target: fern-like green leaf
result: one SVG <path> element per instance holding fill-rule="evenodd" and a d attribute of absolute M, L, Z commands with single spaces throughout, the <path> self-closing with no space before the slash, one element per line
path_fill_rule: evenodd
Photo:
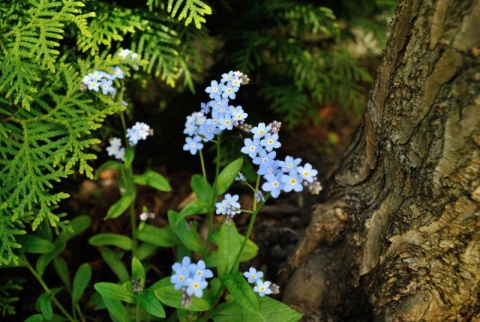
<path fill-rule="evenodd" d="M 196 28 L 201 29 L 201 24 L 206 22 L 204 16 L 212 13 L 212 8 L 202 1 L 198 0 L 169 0 L 167 7 L 167 11 L 170 13 L 172 18 L 177 17 L 178 20 L 185 20 L 185 26 L 187 26 L 193 21 Z"/>
<path fill-rule="evenodd" d="M 97 13 L 96 18 L 91 21 L 87 30 L 86 28 L 87 33 L 78 37 L 77 43 L 79 50 L 85 52 L 90 51 L 90 55 L 98 55 L 102 47 L 109 48 L 116 42 L 121 42 L 127 34 L 132 34 L 139 30 L 145 30 L 147 21 L 145 21 L 131 9 L 123 8 L 106 4 L 99 4 L 93 8 Z"/>
<path fill-rule="evenodd" d="M 18 261 L 16 255 L 14 254 L 14 250 L 20 248 L 21 246 L 16 240 L 16 236 L 26 234 L 26 232 L 21 222 L 19 223 L 14 223 L 11 219 L 11 213 L 7 209 L 7 205 L 8 204 L 4 203 L 0 205 L 0 232 L 1 236 L 0 251 L 0 266 L 10 264 L 17 265 Z"/>
<path fill-rule="evenodd" d="M 63 39 L 64 29 L 67 24 L 73 23 L 79 28 L 81 33 L 88 35 L 86 28 L 88 17 L 92 17 L 95 13 L 79 14 L 84 4 L 78 1 L 68 0 L 61 1 L 40 0 L 36 1 L 30 1 L 28 10 L 24 12 L 24 20 L 16 21 L 16 25 L 6 24 L 1 24 L 1 31 L 0 46 L 6 56 L 0 61 L 2 65 L 2 74 L 0 78 L 0 91 L 7 97 L 14 95 L 16 104 L 20 102 L 22 107 L 28 109 L 34 98 L 31 94 L 37 92 L 35 83 L 40 80 L 39 73 L 45 69 L 55 73 L 55 63 L 61 51 L 57 49 L 60 45 L 59 41 Z"/>
<path fill-rule="evenodd" d="M 15 308 L 12 304 L 20 299 L 14 296 L 12 292 L 21 291 L 23 288 L 21 284 L 25 282 L 23 278 L 17 275 L 12 276 L 9 274 L 2 274 L 0 278 L 0 310 L 2 316 L 8 315 L 12 315 L 16 314 Z"/>

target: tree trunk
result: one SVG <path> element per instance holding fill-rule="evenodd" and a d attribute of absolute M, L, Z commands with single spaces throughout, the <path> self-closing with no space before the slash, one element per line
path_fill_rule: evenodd
<path fill-rule="evenodd" d="M 306 313 L 306 320 L 323 320 L 327 317 L 350 321 L 480 321 L 480 0 L 406 0 L 399 2 L 384 56 L 363 120 L 347 152 L 326 184 L 321 203 L 316 206 L 305 236 L 290 260 L 283 300 Z"/>

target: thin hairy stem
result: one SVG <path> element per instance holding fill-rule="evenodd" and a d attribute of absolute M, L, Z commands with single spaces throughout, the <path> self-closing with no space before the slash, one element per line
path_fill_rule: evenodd
<path fill-rule="evenodd" d="M 21 253 L 22 262 L 33 275 L 37 280 L 45 291 L 49 294 L 51 294 L 52 300 L 52 301 L 58 308 L 62 313 L 68 320 L 73 322 L 78 321 L 72 317 L 63 306 L 56 298 L 49 288 L 43 280 L 42 278 L 35 270 L 31 265 L 26 257 L 24 253 Z"/>

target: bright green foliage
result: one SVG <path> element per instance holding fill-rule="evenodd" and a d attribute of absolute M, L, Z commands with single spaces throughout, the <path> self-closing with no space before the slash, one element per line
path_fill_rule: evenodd
<path fill-rule="evenodd" d="M 1 48 L 3 53 L 1 62 L 3 67 L 0 79 L 0 89 L 7 99 L 13 95 L 15 105 L 21 103 L 22 107 L 29 109 L 31 101 L 34 99 L 33 94 L 38 92 L 37 84 L 41 79 L 41 73 L 47 70 L 53 73 L 55 72 L 55 64 L 61 51 L 57 49 L 60 45 L 59 40 L 64 39 L 63 35 L 66 25 L 75 24 L 81 34 L 89 36 L 86 19 L 94 16 L 94 13 L 82 14 L 83 3 L 76 1 L 57 1 L 44 0 L 40 1 L 30 1 L 25 5 L 1 4 L 0 12 L 3 17 L 1 27 L 2 35 Z M 22 21 L 13 21 L 19 15 L 23 17 Z"/>
<path fill-rule="evenodd" d="M 76 172 L 93 178 L 93 170 L 89 162 L 97 158 L 90 148 L 102 142 L 93 135 L 108 115 L 112 115 L 126 109 L 118 98 L 81 90 L 82 78 L 95 70 L 110 71 L 113 66 L 119 66 L 130 76 L 129 69 L 133 67 L 139 77 L 145 72 L 159 75 L 169 86 L 175 86 L 180 76 L 186 85 L 193 89 L 192 69 L 196 71 L 201 68 L 200 52 L 194 49 L 192 42 L 196 38 L 205 43 L 205 31 L 189 28 L 170 17 L 165 8 L 126 8 L 106 2 L 93 1 L 85 2 L 70 0 L 31 0 L 27 1 L 10 1 L 0 4 L 0 178 L 0 266 L 17 262 L 15 251 L 22 246 L 16 238 L 30 228 L 34 230 L 45 220 L 58 231 L 67 227 L 55 209 L 60 201 L 68 197 L 67 193 L 56 188 L 56 184 Z M 149 59 L 149 64 L 144 60 L 123 59 L 114 54 L 121 48 L 132 49 L 143 58 Z M 195 19 L 196 12 L 185 19 Z"/>
<path fill-rule="evenodd" d="M 91 55 L 97 55 L 100 51 L 102 46 L 110 47 L 117 42 L 123 41 L 126 34 L 133 34 L 138 30 L 143 30 L 148 22 L 146 21 L 142 21 L 140 15 L 135 15 L 131 9 L 111 6 L 106 3 L 93 3 L 89 9 L 97 13 L 96 18 L 89 24 L 88 29 L 89 34 L 86 34 L 79 37 L 77 41 L 78 49 L 84 52 L 90 50 Z"/>
<path fill-rule="evenodd" d="M 168 0 L 167 10 L 171 15 L 174 19 L 176 15 L 178 20 L 182 20 L 185 19 L 185 26 L 189 25 L 193 21 L 197 29 L 201 29 L 201 24 L 206 21 L 203 15 L 209 15 L 213 12 L 210 7 L 202 1 L 198 0 L 187 0 L 181 1 Z M 180 9 L 183 4 L 183 7 L 180 11 Z"/>

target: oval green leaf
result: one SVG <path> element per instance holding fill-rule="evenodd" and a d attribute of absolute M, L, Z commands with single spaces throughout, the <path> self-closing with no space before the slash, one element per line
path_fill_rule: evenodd
<path fill-rule="evenodd" d="M 94 285 L 94 287 L 102 296 L 102 297 L 111 299 L 118 300 L 129 303 L 135 303 L 135 294 L 132 289 L 128 289 L 128 288 L 122 285 L 115 284 L 106 282 L 99 282 Z"/>
<path fill-rule="evenodd" d="M 145 291 L 138 295 L 138 302 L 140 305 L 140 307 L 144 308 L 147 312 L 157 317 L 161 318 L 166 317 L 166 314 L 160 301 L 155 295 L 153 291 L 150 289 L 146 289 Z"/>
<path fill-rule="evenodd" d="M 243 162 L 243 158 L 238 158 L 225 167 L 220 173 L 216 179 L 214 185 L 215 192 L 215 196 L 219 196 L 226 192 L 233 182 L 241 169 Z"/>
<path fill-rule="evenodd" d="M 205 214 L 210 212 L 210 208 L 209 203 L 206 202 L 202 200 L 196 200 L 189 203 L 181 210 L 180 214 L 177 218 L 177 220 L 176 225 L 182 219 L 190 215 L 196 215 Z"/>
<path fill-rule="evenodd" d="M 179 213 L 172 210 L 168 211 L 168 218 L 170 226 L 176 235 L 185 246 L 190 250 L 196 252 L 200 252 L 202 249 L 201 241 L 197 231 L 194 226 L 188 224 L 185 219 L 177 220 Z"/>
<path fill-rule="evenodd" d="M 53 309 L 51 303 L 52 298 L 52 294 L 50 293 L 44 293 L 38 298 L 38 302 L 40 310 L 40 311 L 46 320 L 51 320 L 53 317 Z"/>
<path fill-rule="evenodd" d="M 135 257 L 133 257 L 132 260 L 132 280 L 134 280 L 139 279 L 141 284 L 144 285 L 146 277 L 145 270 L 141 262 Z"/>
<path fill-rule="evenodd" d="M 123 194 L 117 202 L 110 207 L 105 218 L 103 219 L 111 219 L 116 218 L 123 214 L 128 208 L 132 203 L 134 200 L 134 194 L 130 192 L 128 192 Z"/>
<path fill-rule="evenodd" d="M 127 236 L 118 234 L 110 233 L 102 233 L 94 236 L 89 239 L 89 243 L 94 246 L 115 246 L 125 250 L 132 250 L 132 239 Z"/>
<path fill-rule="evenodd" d="M 66 261 L 61 257 L 56 257 L 53 259 L 53 263 L 55 271 L 67 288 L 68 289 L 70 290 L 71 286 L 68 268 Z"/>
<path fill-rule="evenodd" d="M 227 275 L 221 280 L 225 285 L 235 300 L 247 310 L 253 313 L 258 312 L 259 308 L 259 304 L 256 296 L 253 290 L 251 285 L 246 281 L 244 277 L 239 271 Z"/>
<path fill-rule="evenodd" d="M 208 291 L 204 291 L 202 298 L 198 298 L 193 296 L 190 306 L 185 307 L 181 304 L 182 300 L 182 290 L 174 290 L 174 285 L 168 285 L 168 286 L 156 288 L 154 291 L 154 293 L 159 300 L 163 303 L 167 305 L 175 308 L 182 309 L 190 311 L 206 311 L 211 309 L 212 305 L 211 297 L 209 296 Z"/>
<path fill-rule="evenodd" d="M 195 193 L 198 199 L 208 203 L 211 202 L 213 194 L 213 190 L 211 186 L 207 180 L 201 175 L 195 174 L 197 175 L 193 175 L 191 180 L 190 185 L 192 189 Z"/>
<path fill-rule="evenodd" d="M 21 241 L 22 247 L 22 252 L 29 253 L 41 254 L 45 254 L 51 252 L 55 249 L 55 247 L 53 243 L 45 239 L 44 239 L 32 234 L 28 234 L 23 237 L 25 238 L 24 239 L 22 243 Z"/>
<path fill-rule="evenodd" d="M 120 252 L 115 252 L 111 249 L 107 247 L 104 247 L 100 249 L 101 256 L 110 268 L 116 275 L 122 283 L 130 280 L 130 276 L 128 272 L 126 267 L 120 258 L 123 256 L 123 252 L 119 253 Z"/>
<path fill-rule="evenodd" d="M 163 176 L 157 172 L 153 170 L 147 170 L 144 174 L 140 175 L 134 175 L 134 179 L 135 183 L 142 185 L 147 185 L 156 189 L 160 191 L 168 192 L 171 191 L 171 187 L 167 179 Z"/>
<path fill-rule="evenodd" d="M 79 268 L 76 273 L 73 281 L 72 296 L 72 307 L 76 307 L 85 290 L 90 282 L 92 271 L 90 265 L 87 263 L 83 263 Z"/>
<path fill-rule="evenodd" d="M 160 228 L 147 224 L 140 230 L 136 231 L 136 236 L 139 240 L 150 243 L 157 246 L 162 247 L 170 247 L 174 246 L 178 244 L 178 240 L 175 235 L 174 231 L 170 227 L 166 227 Z"/>
<path fill-rule="evenodd" d="M 102 296 L 102 298 L 106 308 L 114 319 L 114 321 L 123 322 L 129 322 L 133 321 L 130 317 L 129 313 L 123 304 L 120 300 L 113 299 L 105 297 Z"/>

